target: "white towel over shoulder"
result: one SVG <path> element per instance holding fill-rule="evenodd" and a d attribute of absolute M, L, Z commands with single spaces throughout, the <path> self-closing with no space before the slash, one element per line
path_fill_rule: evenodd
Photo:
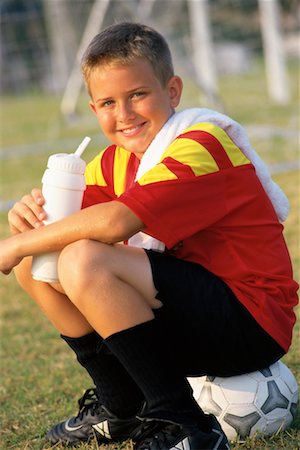
<path fill-rule="evenodd" d="M 191 126 L 200 123 L 211 123 L 223 129 L 251 162 L 255 167 L 256 173 L 272 203 L 278 217 L 279 221 L 283 222 L 287 217 L 289 209 L 289 203 L 287 198 L 281 189 L 272 179 L 267 166 L 257 154 L 251 146 L 246 133 L 241 125 L 227 116 L 219 112 L 204 108 L 192 108 L 173 114 L 161 129 L 147 149 L 142 158 L 136 176 L 136 181 L 140 178 L 160 161 L 161 157 L 173 140 Z M 133 246 L 160 251 L 164 251 L 165 244 L 140 231 L 129 239 L 128 244 Z"/>

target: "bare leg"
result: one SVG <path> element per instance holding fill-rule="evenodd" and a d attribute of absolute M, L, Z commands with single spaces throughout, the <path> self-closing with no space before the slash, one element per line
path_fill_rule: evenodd
<path fill-rule="evenodd" d="M 155 299 L 156 290 L 153 283 L 150 264 L 144 250 L 120 245 L 108 245 L 94 241 L 82 240 L 68 246 L 62 252 L 59 265 L 59 276 L 64 290 L 70 299 L 81 312 L 94 329 L 104 338 L 114 333 L 153 319 L 154 315 L 152 309 L 161 307 L 161 302 Z"/>
<path fill-rule="evenodd" d="M 59 285 L 51 285 L 45 283 L 34 281 L 31 276 L 31 259 L 27 258 L 15 269 L 18 282 L 39 305 L 62 335 L 64 340 L 76 355 L 78 361 L 91 377 L 96 388 L 98 401 L 120 417 L 133 417 L 141 407 L 144 397 L 140 390 L 118 359 L 103 345 L 103 341 L 83 315 L 64 293 L 63 288 Z M 62 426 L 58 424 L 49 433 L 48 438 L 55 443 L 58 438 L 67 439 L 72 438 L 72 433 L 66 431 Z M 77 266 L 76 261 L 67 259 L 67 265 L 72 268 Z M 90 416 L 94 421 L 102 422 L 103 418 L 100 413 L 94 417 Z M 76 284 L 76 280 L 71 280 L 70 284 Z M 89 414 L 90 409 L 86 407 L 85 412 Z M 81 295 L 79 292 L 79 303 Z M 86 420 L 86 416 L 82 417 Z"/>
<path fill-rule="evenodd" d="M 177 367 L 170 340 L 159 321 L 155 320 L 153 310 L 163 305 L 155 298 L 156 290 L 153 282 L 150 262 L 144 250 L 117 245 L 108 245 L 94 241 L 82 240 L 65 248 L 61 255 L 59 266 L 59 275 L 63 288 L 70 299 L 77 307 L 100 336 L 105 340 L 105 344 L 123 366 L 142 392 L 145 399 L 145 406 L 142 415 L 149 418 L 156 418 L 177 423 L 190 423 L 194 425 L 203 421 L 203 413 L 194 399 L 189 385 L 182 373 Z M 75 261 L 71 266 L 69 261 Z"/>
<path fill-rule="evenodd" d="M 19 284 L 40 307 L 55 327 L 61 334 L 73 337 L 79 337 L 90 333 L 93 329 L 84 317 L 63 292 L 59 285 L 53 286 L 46 283 L 36 281 L 31 278 L 31 258 L 25 258 L 15 269 L 15 274 Z"/>

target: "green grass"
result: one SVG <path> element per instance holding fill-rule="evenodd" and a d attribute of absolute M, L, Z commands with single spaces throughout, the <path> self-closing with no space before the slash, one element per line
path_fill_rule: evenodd
<path fill-rule="evenodd" d="M 49 426 L 77 411 L 76 400 L 90 384 L 89 378 L 81 367 L 76 363 L 73 355 L 59 338 L 58 334 L 33 302 L 18 288 L 13 275 L 1 276 L 0 290 L 1 304 L 1 381 L 0 385 L 2 437 L 0 443 L 0 450 L 33 450 L 50 449 L 44 438 Z M 58 98 L 35 93 L 27 96 L 2 98 L 1 118 L 2 130 L 1 143 L 6 152 L 12 151 L 15 146 L 34 143 L 42 145 L 35 155 L 17 155 L 1 162 L 1 200 L 18 199 L 32 187 L 38 185 L 49 154 L 64 151 L 73 151 L 75 143 L 80 142 L 85 135 L 93 135 L 93 141 L 84 155 L 88 161 L 105 140 L 97 130 L 97 122 L 85 105 L 88 100 L 84 94 L 80 102 L 78 119 L 68 124 L 60 116 Z M 295 67 L 290 68 L 292 95 L 290 104 L 285 106 L 273 105 L 267 97 L 262 67 L 258 66 L 253 72 L 244 77 L 228 77 L 220 79 L 220 96 L 226 112 L 245 125 L 270 126 L 292 131 L 296 129 L 298 117 L 297 71 Z M 285 191 L 291 201 L 291 213 L 285 224 L 285 234 L 297 279 L 300 271 L 299 253 L 299 171 L 286 172 L 273 177 Z M 297 138 L 293 134 L 261 138 L 253 136 L 252 142 L 259 153 L 269 164 L 297 160 L 299 151 Z M 290 429 L 274 436 L 247 440 L 243 443 L 233 445 L 233 449 L 281 450 L 299 450 L 300 434 L 300 414 Z M 300 331 L 298 322 L 294 335 L 293 345 L 283 360 L 294 374 L 300 385 Z M 194 84 L 188 80 L 182 106 L 196 106 L 194 100 L 197 96 Z M 8 236 L 6 213 L 0 213 L 0 236 Z M 131 449 L 131 444 L 127 442 L 119 446 L 100 446 L 101 449 Z M 96 441 L 76 447 L 87 450 L 98 449 Z M 54 449 L 63 449 L 55 445 Z"/>

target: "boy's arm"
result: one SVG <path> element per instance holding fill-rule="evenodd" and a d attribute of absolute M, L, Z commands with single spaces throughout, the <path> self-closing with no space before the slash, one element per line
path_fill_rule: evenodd
<path fill-rule="evenodd" d="M 0 263 L 0 271 L 6 274 L 26 256 L 31 256 L 37 254 L 62 250 L 67 245 L 82 239 L 90 239 L 110 244 L 125 240 L 137 232 L 143 229 L 144 225 L 138 217 L 125 205 L 117 201 L 113 201 L 105 203 L 91 206 L 76 213 L 60 221 L 15 235 L 1 242 Z"/>

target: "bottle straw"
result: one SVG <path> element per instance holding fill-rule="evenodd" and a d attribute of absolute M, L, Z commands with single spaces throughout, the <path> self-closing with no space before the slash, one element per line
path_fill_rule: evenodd
<path fill-rule="evenodd" d="M 80 157 L 84 151 L 91 140 L 91 138 L 89 137 L 85 137 L 74 153 L 74 154 L 76 157 Z"/>

